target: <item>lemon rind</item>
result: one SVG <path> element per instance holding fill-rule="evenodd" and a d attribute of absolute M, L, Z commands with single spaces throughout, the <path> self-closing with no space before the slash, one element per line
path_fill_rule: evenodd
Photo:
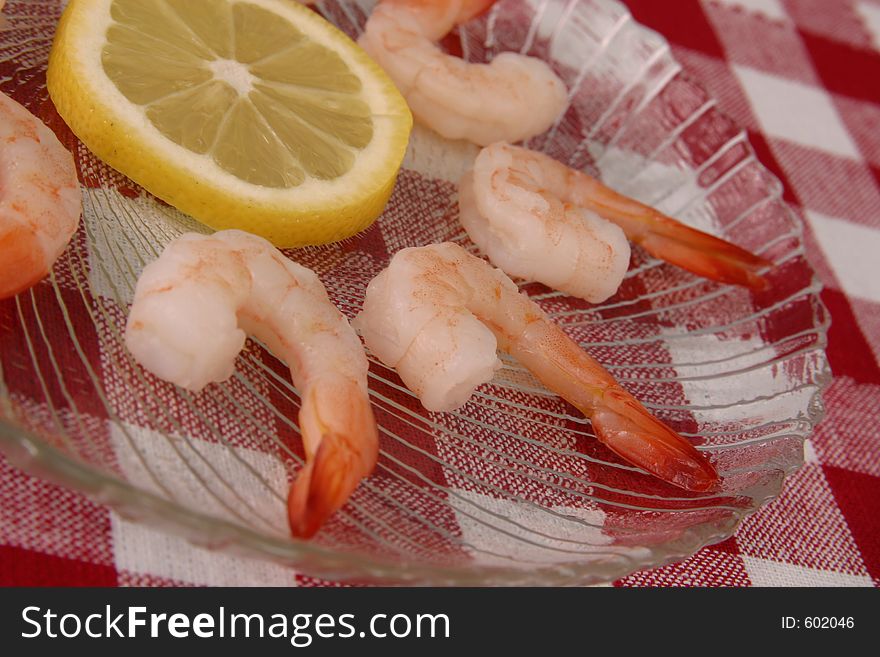
<path fill-rule="evenodd" d="M 359 163 L 370 160 L 385 163 L 380 169 L 355 165 L 349 173 L 331 181 L 311 179 L 299 187 L 284 189 L 254 186 L 221 169 L 211 158 L 194 153 L 166 138 L 146 117 L 145 111 L 127 100 L 102 71 L 101 56 L 106 30 L 113 23 L 109 10 L 112 0 L 71 0 L 61 19 L 48 63 L 47 86 L 59 112 L 77 136 L 98 157 L 158 197 L 215 229 L 240 228 L 261 235 L 281 247 L 324 243 L 345 238 L 368 227 L 383 210 L 392 191 L 407 146 L 412 120 L 407 104 L 387 75 L 346 35 L 303 6 L 283 0 L 246 0 L 289 18 L 307 36 L 337 52 L 364 84 L 364 98 L 374 112 L 374 137 L 359 155 Z M 76 39 L 78 48 L 65 42 Z"/>

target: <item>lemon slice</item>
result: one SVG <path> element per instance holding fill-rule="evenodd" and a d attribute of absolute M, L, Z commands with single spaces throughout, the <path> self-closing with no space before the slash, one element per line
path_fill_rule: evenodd
<path fill-rule="evenodd" d="M 405 151 L 412 121 L 408 106 L 388 77 L 354 42 L 318 15 L 292 0 L 71 0 L 61 19 L 50 56 L 47 85 L 55 106 L 76 135 L 100 158 L 160 198 L 215 229 L 237 228 L 261 235 L 280 247 L 338 241 L 366 227 L 381 213 L 392 190 Z"/>

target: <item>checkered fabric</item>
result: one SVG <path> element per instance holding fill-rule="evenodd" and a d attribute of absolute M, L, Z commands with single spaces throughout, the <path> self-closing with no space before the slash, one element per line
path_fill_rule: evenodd
<path fill-rule="evenodd" d="M 825 287 L 823 298 L 833 318 L 827 351 L 835 377 L 824 395 L 826 418 L 807 443 L 805 466 L 787 481 L 781 497 L 744 521 L 734 537 L 675 565 L 638 572 L 615 583 L 621 586 L 880 586 L 880 522 L 876 510 L 880 495 L 880 433 L 873 422 L 880 419 L 880 279 L 876 263 L 880 242 L 880 0 L 625 0 L 637 20 L 665 35 L 686 71 L 701 83 L 739 125 L 744 126 L 761 161 L 784 183 L 786 200 L 805 218 L 807 254 Z M 135 586 L 200 585 L 332 585 L 265 562 L 244 560 L 192 546 L 184 540 L 136 524 L 74 492 L 26 475 L 0 456 L 0 585 L 112 585 Z"/>
<path fill-rule="evenodd" d="M 835 378 L 824 395 L 827 416 L 806 445 L 806 465 L 788 481 L 780 498 L 745 521 L 732 539 L 704 549 L 686 562 L 634 574 L 617 583 L 624 586 L 657 585 L 877 586 L 880 582 L 880 520 L 870 511 L 880 500 L 880 434 L 873 422 L 880 417 L 880 269 L 875 249 L 880 247 L 880 72 L 880 3 L 876 0 L 678 0 L 662 3 L 651 0 L 626 0 L 636 19 L 663 34 L 671 43 L 675 56 L 738 124 L 746 128 L 760 160 L 784 183 L 786 200 L 805 218 L 807 254 L 825 287 L 822 297 L 833 316 L 827 352 Z"/>

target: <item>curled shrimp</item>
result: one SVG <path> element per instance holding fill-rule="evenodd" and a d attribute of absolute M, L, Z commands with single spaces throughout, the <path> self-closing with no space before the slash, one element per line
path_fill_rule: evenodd
<path fill-rule="evenodd" d="M 620 228 L 628 239 L 642 246 L 652 255 L 703 277 L 759 290 L 769 284 L 758 272 L 772 263 L 733 244 L 690 227 L 650 207 L 614 191 L 587 174 L 570 168 L 547 155 L 504 143 L 497 143 L 484 148 L 477 157 L 472 170 L 465 173 L 460 183 L 460 219 L 471 238 L 492 262 L 509 274 L 541 282 L 567 293 L 595 302 L 603 300 L 615 292 L 625 273 L 629 258 L 629 249 L 622 246 L 620 233 L 611 226 L 602 226 L 604 219 Z"/>
<path fill-rule="evenodd" d="M 53 132 L 17 102 L 0 93 L 0 299 L 20 293 L 44 278 L 64 250 L 78 226 L 81 213 L 81 193 L 72 155 L 59 141 Z"/>
<path fill-rule="evenodd" d="M 417 120 L 449 139 L 465 139 L 482 146 L 500 140 L 515 142 L 542 133 L 550 127 L 566 106 L 567 94 L 564 84 L 543 60 L 514 53 L 501 53 L 488 64 L 470 63 L 442 51 L 435 43 L 455 26 L 470 19 L 492 4 L 495 0 L 380 0 L 367 22 L 359 43 L 385 70 L 403 94 Z"/>
<path fill-rule="evenodd" d="M 500 364 L 497 348 L 512 355 L 548 387 L 589 417 L 599 440 L 624 459 L 683 489 L 705 492 L 718 486 L 718 475 L 707 459 L 690 443 L 654 417 L 603 368 L 557 326 L 505 274 L 451 242 L 400 250 L 387 267 L 369 284 L 362 313 L 354 320 L 368 346 L 383 363 L 396 369 L 404 382 L 430 411 L 450 411 L 465 403 L 477 385 L 490 381 Z"/>
<path fill-rule="evenodd" d="M 238 230 L 225 230 L 210 236 L 188 233 L 169 244 L 159 259 L 147 266 L 137 284 L 125 334 L 126 345 L 137 360 L 158 377 L 193 391 L 232 376 L 234 361 L 249 334 L 256 336 L 289 365 L 292 379 L 302 398 L 299 420 L 307 461 L 291 488 L 288 500 L 288 515 L 293 535 L 310 538 L 331 514 L 343 506 L 362 478 L 370 475 L 378 456 L 378 432 L 367 394 L 368 362 L 360 341 L 346 319 L 331 302 L 316 273 L 289 260 L 264 239 Z"/>
<path fill-rule="evenodd" d="M 459 184 L 460 221 L 474 242 L 488 257 L 491 262 L 510 275 L 541 282 L 553 288 L 595 303 L 602 302 L 616 292 L 629 266 L 630 246 L 622 229 L 589 210 L 564 201 L 556 193 L 559 187 L 552 178 L 558 171 L 547 167 L 539 158 L 525 156 L 531 152 L 499 143 L 482 149 L 476 159 L 472 170 L 465 173 Z"/>

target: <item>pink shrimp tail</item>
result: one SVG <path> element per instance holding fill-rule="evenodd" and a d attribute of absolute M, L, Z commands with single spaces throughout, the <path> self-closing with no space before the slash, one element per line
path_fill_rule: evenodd
<path fill-rule="evenodd" d="M 704 455 L 685 439 L 654 417 L 635 400 L 621 390 L 609 390 L 606 394 L 605 404 L 591 415 L 591 422 L 599 440 L 624 459 L 650 472 L 665 481 L 689 491 L 706 492 L 717 489 L 720 480 L 716 470 Z"/>
<path fill-rule="evenodd" d="M 288 514 L 292 534 L 297 537 L 306 538 L 313 536 L 333 513 L 343 506 L 362 479 L 372 472 L 378 457 L 378 431 L 368 397 L 354 382 L 341 378 L 330 378 L 310 386 L 305 396 L 300 418 L 307 458 L 306 464 L 293 483 L 288 498 Z"/>
<path fill-rule="evenodd" d="M 708 491 L 716 489 L 720 477 L 707 458 L 682 437 L 650 414 L 638 400 L 620 386 L 609 373 L 556 325 L 545 319 L 531 322 L 511 345 L 510 352 L 542 382 L 589 417 L 599 440 L 624 459 L 648 471 L 663 480 L 687 490 Z"/>
<path fill-rule="evenodd" d="M 309 538 L 315 534 L 329 517 L 345 504 L 351 494 L 361 481 L 370 471 L 364 472 L 362 457 L 354 452 L 343 437 L 335 434 L 324 435 L 313 460 L 309 461 L 298 475 L 290 491 L 288 499 L 288 511 L 291 530 L 294 536 L 302 538 Z"/>
<path fill-rule="evenodd" d="M 770 283 L 757 272 L 771 266 L 771 262 L 736 245 L 686 225 L 648 206 L 615 191 L 583 172 L 569 170 L 568 174 L 575 201 L 581 206 L 592 210 L 604 218 L 617 224 L 630 240 L 642 246 L 652 255 L 700 276 L 725 283 L 740 285 L 756 290 L 766 289 Z"/>
<path fill-rule="evenodd" d="M 770 285 L 766 279 L 757 273 L 760 269 L 769 267 L 771 262 L 729 242 L 692 228 L 656 212 L 653 223 L 649 231 L 641 239 L 635 240 L 652 255 L 699 275 L 720 282 L 744 286 L 754 290 L 764 290 Z"/>

